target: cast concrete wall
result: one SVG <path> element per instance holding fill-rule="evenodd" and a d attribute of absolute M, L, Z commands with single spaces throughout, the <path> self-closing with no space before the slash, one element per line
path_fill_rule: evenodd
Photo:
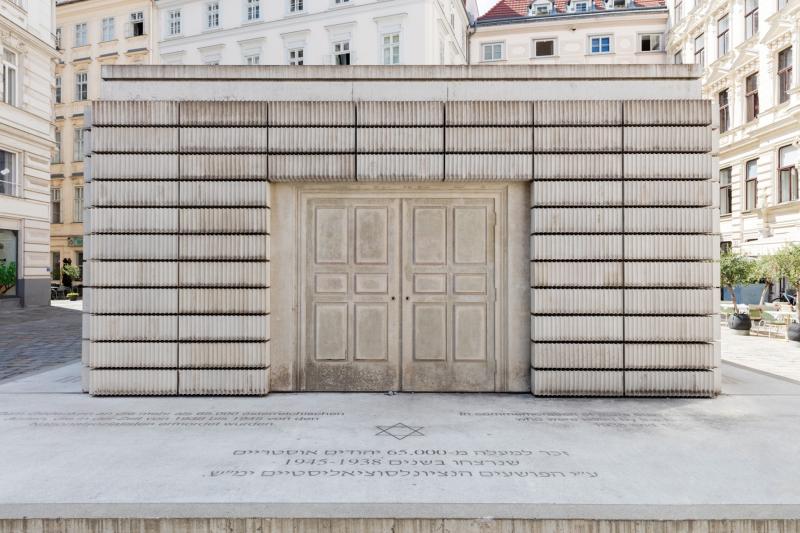
<path fill-rule="evenodd" d="M 709 102 L 699 100 L 699 84 L 687 68 L 599 68 L 491 69 L 302 69 L 304 80 L 284 79 L 285 69 L 140 68 L 108 70 L 107 77 L 120 98 L 130 97 L 140 101 L 102 101 L 94 104 L 87 223 L 87 285 L 84 359 L 91 394 L 266 394 L 270 386 L 270 182 L 449 182 L 530 181 L 530 288 L 531 390 L 538 395 L 712 396 L 719 391 L 718 250 L 718 217 L 714 187 L 714 129 Z M 204 102 L 175 100 L 174 86 L 188 81 Z M 240 97 L 264 87 L 276 89 L 250 102 Z M 596 97 L 598 76 L 611 91 L 604 100 Z M 500 100 L 485 100 L 490 79 Z M 501 100 L 537 86 L 518 100 Z M 279 84 L 298 85 L 295 95 Z M 539 100 L 540 91 L 555 99 Z"/>

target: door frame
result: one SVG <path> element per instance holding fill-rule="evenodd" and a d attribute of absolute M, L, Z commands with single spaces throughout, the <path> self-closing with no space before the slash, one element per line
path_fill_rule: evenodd
<path fill-rule="evenodd" d="M 295 301 L 297 309 L 298 326 L 295 333 L 297 350 L 295 354 L 294 391 L 306 391 L 305 355 L 308 348 L 307 343 L 310 310 L 306 306 L 307 275 L 306 238 L 309 230 L 306 213 L 309 199 L 365 198 L 407 199 L 456 198 L 491 198 L 495 204 L 494 275 L 496 301 L 494 317 L 495 392 L 508 391 L 509 376 L 508 353 L 508 249 L 508 186 L 506 182 L 491 183 L 483 182 L 479 184 L 456 182 L 371 184 L 349 182 L 345 183 L 296 185 L 296 195 L 295 226 L 297 230 L 295 256 L 297 260 Z M 405 223 L 401 214 L 400 223 L 401 233 L 399 247 L 403 247 L 402 227 Z M 401 294 L 403 289 L 403 280 L 401 275 Z M 401 355 L 403 351 L 401 334 Z M 402 267 L 402 259 L 397 267 Z M 404 328 L 401 321 L 400 332 Z M 400 376 L 402 385 L 402 368 Z"/>

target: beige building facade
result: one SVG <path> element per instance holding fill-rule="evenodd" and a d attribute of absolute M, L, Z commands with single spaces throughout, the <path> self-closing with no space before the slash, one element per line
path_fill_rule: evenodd
<path fill-rule="evenodd" d="M 667 9 L 662 1 L 624 1 L 595 2 L 577 0 L 535 1 L 501 0 L 476 21 L 470 39 L 470 63 L 475 64 L 659 64 L 667 63 L 666 45 Z"/>
<path fill-rule="evenodd" d="M 116 66 L 105 69 L 102 98 L 92 106 L 87 223 L 87 287 L 84 312 L 85 386 L 93 395 L 265 394 L 271 391 L 446 391 L 531 392 L 540 395 L 660 396 L 713 396 L 719 391 L 718 228 L 714 158 L 715 127 L 710 103 L 701 99 L 697 70 L 686 66 L 647 65 L 603 66 L 336 67 Z"/>
<path fill-rule="evenodd" d="M 703 93 L 715 102 L 720 123 L 720 186 L 721 232 L 723 245 L 753 256 L 775 251 L 786 243 L 800 243 L 800 192 L 798 188 L 798 169 L 800 165 L 800 83 L 798 72 L 800 64 L 800 3 L 796 0 L 758 0 L 732 1 L 719 0 L 707 2 L 671 2 L 668 52 L 675 62 L 696 63 L 703 67 Z"/>
<path fill-rule="evenodd" d="M 0 59 L 2 63 L 2 78 L 0 85 L 0 260 L 4 265 L 16 264 L 17 284 L 0 296 L 15 296 L 24 305 L 44 305 L 49 303 L 49 162 L 53 148 L 52 115 L 52 76 L 55 54 L 53 30 L 54 26 L 53 6 L 46 0 L 30 0 L 26 2 L 0 0 Z"/>
<path fill-rule="evenodd" d="M 55 137 L 57 147 L 50 166 L 52 179 L 51 188 L 51 255 L 49 259 L 54 280 L 60 279 L 60 267 L 66 258 L 79 267 L 84 261 L 83 228 L 83 209 L 85 201 L 84 172 L 84 152 L 86 145 L 83 137 L 85 108 L 100 95 L 100 67 L 109 64 L 146 64 L 152 61 L 156 41 L 152 25 L 155 20 L 153 0 L 65 0 L 56 4 L 56 34 L 60 55 L 55 74 Z"/>

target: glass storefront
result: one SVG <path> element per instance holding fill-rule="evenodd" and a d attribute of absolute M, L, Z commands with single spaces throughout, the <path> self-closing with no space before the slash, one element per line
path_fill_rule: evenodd
<path fill-rule="evenodd" d="M 0 229 L 0 262 L 4 267 L 12 263 L 18 266 L 17 255 L 18 248 L 17 243 L 17 232 L 12 230 Z M 16 296 L 16 286 L 14 286 L 2 293 L 4 287 L 0 287 L 0 297 L 7 296 Z M 17 277 L 19 277 L 19 273 L 17 270 Z"/>

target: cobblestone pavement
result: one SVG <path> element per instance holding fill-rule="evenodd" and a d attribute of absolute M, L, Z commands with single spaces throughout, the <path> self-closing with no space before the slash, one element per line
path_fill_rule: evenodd
<path fill-rule="evenodd" d="M 44 306 L 0 311 L 0 382 L 35 373 L 79 359 L 81 348 L 81 302 L 59 302 L 60 306 Z"/>
<path fill-rule="evenodd" d="M 800 343 L 791 342 L 781 338 L 751 335 L 747 336 L 740 336 L 732 334 L 728 328 L 723 325 L 721 338 L 722 342 L 722 360 L 790 379 L 800 382 Z"/>

